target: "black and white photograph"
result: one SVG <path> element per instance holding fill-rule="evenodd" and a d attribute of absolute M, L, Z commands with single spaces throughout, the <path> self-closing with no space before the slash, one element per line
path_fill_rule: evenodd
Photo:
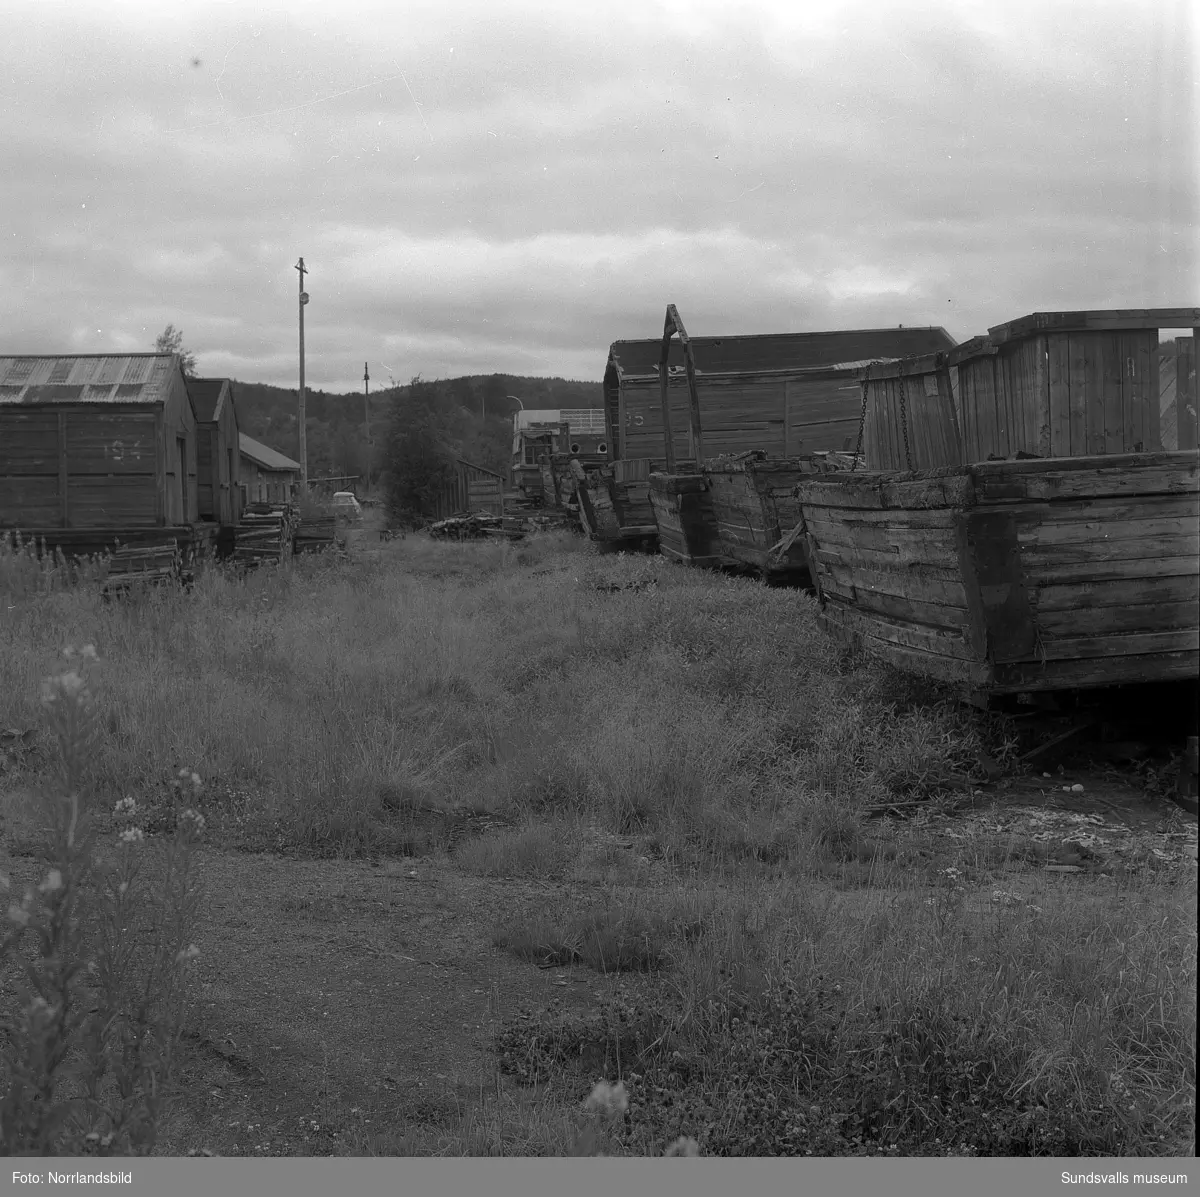
<path fill-rule="evenodd" d="M 1200 751 L 1200 11 L 1190 0 L 6 0 L 0 5 L 0 1144 L 16 1191 L 247 1191 L 299 1158 L 382 1170 L 406 1161 L 696 1157 L 695 1165 L 562 1165 L 612 1185 L 673 1183 L 680 1170 L 725 1192 L 747 1174 L 719 1157 L 797 1162 L 787 1185 L 968 1192 L 991 1160 L 1044 1163 L 995 1192 L 1188 1186 L 1196 1136 L 1197 791 Z M 286 1187 L 365 1186 L 368 1172 L 287 1172 Z"/>

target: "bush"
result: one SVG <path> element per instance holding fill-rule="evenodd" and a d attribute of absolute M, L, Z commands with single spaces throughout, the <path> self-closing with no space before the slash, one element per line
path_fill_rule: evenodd
<path fill-rule="evenodd" d="M 88 678 L 97 661 L 90 645 L 77 654 L 67 649 L 68 669 L 44 684 L 42 696 L 58 751 L 56 784 L 40 794 L 40 812 L 46 820 L 46 871 L 42 881 L 8 906 L 6 929 L 0 941 L 0 966 L 15 982 L 0 1013 L 5 1040 L 0 1052 L 0 1142 L 6 1155 L 139 1154 L 153 1148 L 174 1053 L 181 1032 L 190 963 L 198 953 L 191 941 L 199 900 L 194 851 L 205 824 L 202 815 L 182 802 L 199 791 L 199 776 L 185 769 L 173 782 L 175 824 L 153 871 L 134 799 L 121 799 L 114 814 L 125 827 L 106 845 L 98 835 L 85 777 L 100 728 Z M 11 889 L 11 880 L 0 875 L 0 887 Z"/>

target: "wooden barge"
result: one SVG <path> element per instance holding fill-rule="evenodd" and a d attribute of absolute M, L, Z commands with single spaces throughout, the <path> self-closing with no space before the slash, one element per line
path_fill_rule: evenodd
<path fill-rule="evenodd" d="M 593 536 L 618 542 L 657 538 L 658 524 L 650 496 L 656 490 L 661 496 L 657 503 L 668 523 L 683 518 L 678 503 L 697 483 L 650 482 L 653 474 L 688 474 L 673 463 L 691 462 L 690 473 L 703 477 L 708 459 L 760 451 L 772 459 L 802 460 L 817 452 L 852 450 L 862 405 L 857 371 L 867 360 L 949 350 L 956 342 L 940 327 L 690 338 L 673 339 L 679 314 L 671 307 L 662 339 L 613 342 L 603 384 L 610 463 L 588 490 L 591 507 L 614 512 Z M 696 545 L 681 545 L 677 532 L 667 553 L 696 563 L 708 558 L 706 516 L 692 515 L 683 523 L 698 528 Z M 769 528 L 769 512 L 754 520 Z M 731 510 L 729 522 L 732 527 L 742 518 Z M 697 508 L 700 502 L 689 499 L 683 505 Z M 666 398 L 661 382 L 666 371 Z"/>
<path fill-rule="evenodd" d="M 828 363 L 794 369 L 783 389 L 782 437 L 772 439 L 769 419 L 751 435 L 764 437 L 768 446 L 729 451 L 745 430 L 720 426 L 711 436 L 705 422 L 694 346 L 674 305 L 668 305 L 657 366 L 666 469 L 650 476 L 650 500 L 659 530 L 659 547 L 665 555 L 690 564 L 749 570 L 769 581 L 809 586 L 811 580 L 803 538 L 785 535 L 800 519 L 794 488 L 802 476 L 830 468 L 827 440 L 832 437 L 848 448 L 856 433 L 861 441 L 861 392 L 857 372 L 863 363 Z M 675 465 L 677 443 L 670 394 L 670 353 L 675 335 L 679 338 L 687 389 L 688 448 L 702 464 L 682 468 Z M 802 343 L 810 359 L 832 351 L 813 338 L 830 338 L 837 350 L 896 347 L 890 333 L 809 334 Z M 919 341 L 928 343 L 931 330 L 917 330 Z M 798 452 L 811 439 L 818 441 L 813 451 Z M 933 340 L 953 344 L 939 329 Z M 709 448 L 717 449 L 718 456 L 707 456 Z"/>
<path fill-rule="evenodd" d="M 1159 450 L 1157 329 L 1200 324 L 1200 308 L 1040 314 L 997 327 L 947 354 L 865 371 L 868 471 L 801 479 L 796 490 L 824 626 L 836 637 L 908 670 L 956 683 L 972 697 L 1196 677 L 1200 631 L 1200 453 Z"/>

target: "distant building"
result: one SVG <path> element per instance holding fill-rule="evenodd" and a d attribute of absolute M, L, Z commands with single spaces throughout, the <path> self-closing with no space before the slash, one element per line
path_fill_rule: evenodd
<path fill-rule="evenodd" d="M 512 457 L 512 488 L 531 497 L 541 497 L 543 493 L 542 459 L 555 454 L 565 453 L 591 460 L 602 460 L 607 457 L 608 447 L 603 409 L 536 409 L 518 411 L 513 416 L 514 430 Z"/>
<path fill-rule="evenodd" d="M 243 505 L 250 503 L 283 503 L 295 500 L 301 469 L 299 463 L 243 433 L 239 433 L 240 457 L 240 481 Z"/>
<path fill-rule="evenodd" d="M 178 354 L 0 355 L 0 528 L 15 529 L 55 544 L 100 543 L 108 532 L 188 527 L 197 521 L 197 422 Z"/>
<path fill-rule="evenodd" d="M 198 432 L 197 441 L 198 517 L 225 526 L 234 526 L 238 521 L 242 504 L 240 487 L 241 459 L 237 418 L 231 381 L 227 379 L 204 379 L 188 378 L 187 385 L 196 415 Z"/>

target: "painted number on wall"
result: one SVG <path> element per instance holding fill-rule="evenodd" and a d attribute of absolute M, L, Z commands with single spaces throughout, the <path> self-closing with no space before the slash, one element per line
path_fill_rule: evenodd
<path fill-rule="evenodd" d="M 140 439 L 130 443 L 117 440 L 105 445 L 105 456 L 115 461 L 122 461 L 126 459 L 135 460 L 140 460 Z"/>
<path fill-rule="evenodd" d="M 626 427 L 639 427 L 643 425 L 644 421 L 642 414 L 629 412 L 626 416 Z"/>

